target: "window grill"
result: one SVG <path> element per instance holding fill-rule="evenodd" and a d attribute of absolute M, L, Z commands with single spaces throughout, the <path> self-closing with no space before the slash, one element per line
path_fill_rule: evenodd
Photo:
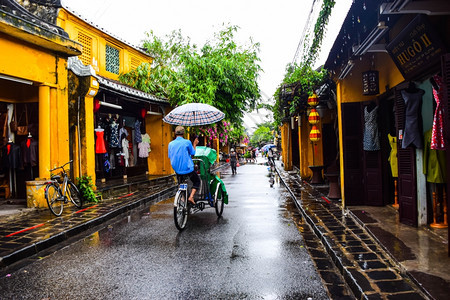
<path fill-rule="evenodd" d="M 80 32 L 78 32 L 78 42 L 83 46 L 82 50 L 82 54 L 78 57 L 82 62 L 85 65 L 89 65 L 91 64 L 92 56 L 92 38 L 85 34 Z"/>
<path fill-rule="evenodd" d="M 120 51 L 117 49 L 108 45 L 106 45 L 106 71 L 108 71 L 115 74 L 119 74 L 120 64 L 120 59 L 119 55 Z"/>

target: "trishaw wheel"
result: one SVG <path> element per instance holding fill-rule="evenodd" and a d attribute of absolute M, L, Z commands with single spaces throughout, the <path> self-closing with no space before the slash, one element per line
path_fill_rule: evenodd
<path fill-rule="evenodd" d="M 176 228 L 181 231 L 185 228 L 187 222 L 188 214 L 188 210 L 186 197 L 185 193 L 179 193 L 177 196 L 176 202 L 176 206 L 174 208 L 174 220 Z"/>
<path fill-rule="evenodd" d="M 214 204 L 217 216 L 220 218 L 223 212 L 224 206 L 223 196 L 223 192 L 221 184 L 218 184 L 217 189 L 215 195 Z"/>

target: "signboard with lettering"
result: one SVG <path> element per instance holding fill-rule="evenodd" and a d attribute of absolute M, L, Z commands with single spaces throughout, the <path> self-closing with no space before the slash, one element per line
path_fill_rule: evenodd
<path fill-rule="evenodd" d="M 375 95 L 379 94 L 379 72 L 374 70 L 370 70 L 362 73 L 363 89 L 363 95 Z"/>
<path fill-rule="evenodd" d="M 440 58 L 445 52 L 444 46 L 440 38 L 427 19 L 426 15 L 418 15 L 386 47 L 386 49 L 406 80 L 419 79 L 423 73 L 425 75 L 429 72 L 434 71 L 440 63 Z"/>

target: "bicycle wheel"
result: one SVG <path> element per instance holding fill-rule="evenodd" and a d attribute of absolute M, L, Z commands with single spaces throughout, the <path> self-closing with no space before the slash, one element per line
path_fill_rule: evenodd
<path fill-rule="evenodd" d="M 59 188 L 55 183 L 48 183 L 45 189 L 45 197 L 47 201 L 49 209 L 55 216 L 59 216 L 62 214 L 64 201 Z"/>
<path fill-rule="evenodd" d="M 214 204 L 216 213 L 219 218 L 222 215 L 224 207 L 223 194 L 222 185 L 220 184 L 218 184 L 217 189 L 215 195 Z"/>
<path fill-rule="evenodd" d="M 180 191 L 182 192 L 177 193 L 175 202 L 176 206 L 174 206 L 174 220 L 176 228 L 181 231 L 185 228 L 187 222 L 188 214 L 188 210 L 187 203 L 186 194 L 184 191 Z"/>
<path fill-rule="evenodd" d="M 81 208 L 83 203 L 82 198 L 78 189 L 74 183 L 69 181 L 68 183 L 67 192 L 68 192 L 68 196 L 71 201 L 77 208 Z"/>

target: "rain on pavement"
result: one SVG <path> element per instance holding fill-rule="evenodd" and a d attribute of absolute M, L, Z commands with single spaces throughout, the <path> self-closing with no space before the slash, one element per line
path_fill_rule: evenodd
<path fill-rule="evenodd" d="M 300 231 L 305 225 L 286 191 L 276 179 L 272 188 L 267 165 L 248 164 L 238 168 L 238 175 L 231 175 L 230 169 L 222 169 L 221 176 L 229 194 L 229 204 L 225 206 L 222 218 L 218 219 L 213 208 L 208 208 L 189 217 L 186 229 L 181 233 L 175 228 L 173 218 L 173 198 L 136 210 L 129 215 L 117 218 L 89 236 L 47 255 L 5 277 L 0 279 L 0 299 L 201 299 L 329 299 L 326 290 L 305 247 Z"/>

